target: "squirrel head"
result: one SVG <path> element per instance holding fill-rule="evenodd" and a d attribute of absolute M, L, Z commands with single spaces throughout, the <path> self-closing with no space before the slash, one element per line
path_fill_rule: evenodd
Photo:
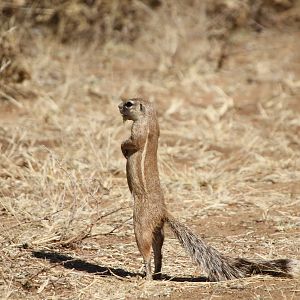
<path fill-rule="evenodd" d="M 153 112 L 153 107 L 151 103 L 147 101 L 140 98 L 134 98 L 130 99 L 123 99 L 121 103 L 118 106 L 120 112 L 123 118 L 123 121 L 130 120 L 134 121 L 134 122 L 138 120 L 142 117 L 149 115 Z"/>

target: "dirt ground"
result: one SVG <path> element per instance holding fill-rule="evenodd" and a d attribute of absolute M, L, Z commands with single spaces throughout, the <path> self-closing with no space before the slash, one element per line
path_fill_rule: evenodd
<path fill-rule="evenodd" d="M 237 29 L 225 44 L 206 39 L 192 31 L 187 33 L 169 26 L 157 29 L 154 34 L 164 39 L 164 44 L 148 35 L 131 44 L 110 42 L 101 47 L 63 44 L 37 36 L 32 40 L 31 51 L 23 57 L 30 71 L 31 79 L 1 91 L 0 110 L 0 273 L 0 296 L 6 299 L 300 299 L 300 279 L 260 276 L 218 283 L 207 282 L 201 270 L 191 262 L 167 227 L 164 249 L 163 280 L 149 282 L 142 278 L 142 261 L 134 240 L 132 224 L 132 200 L 126 183 L 125 162 L 120 150 L 120 143 L 129 133 L 130 123 L 123 124 L 117 108 L 121 97 L 144 96 L 155 102 L 158 110 L 161 132 L 159 147 L 159 164 L 161 180 L 169 210 L 209 243 L 226 255 L 250 258 L 300 258 L 300 30 L 269 28 L 261 31 Z"/>

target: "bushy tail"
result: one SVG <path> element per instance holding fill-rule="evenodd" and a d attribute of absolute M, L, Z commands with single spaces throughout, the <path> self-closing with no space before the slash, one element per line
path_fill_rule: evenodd
<path fill-rule="evenodd" d="M 215 249 L 205 243 L 202 239 L 198 237 L 188 228 L 173 217 L 174 216 L 169 215 L 167 216 L 166 221 L 170 226 L 172 230 L 184 248 L 196 263 L 201 266 L 208 275 L 208 279 L 211 281 L 219 281 L 250 276 L 254 274 L 267 274 L 275 276 L 285 276 L 287 277 L 300 276 L 300 261 L 288 259 L 266 260 L 250 260 L 239 258 L 232 258 L 224 256 Z"/>

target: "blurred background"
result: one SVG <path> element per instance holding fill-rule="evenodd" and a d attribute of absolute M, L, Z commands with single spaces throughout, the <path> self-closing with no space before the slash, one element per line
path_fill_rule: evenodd
<path fill-rule="evenodd" d="M 3 0 L 0 4 L 0 34 L 1 84 L 3 90 L 2 97 L 13 96 L 7 85 L 12 84 L 14 88 L 22 90 L 20 84 L 28 80 L 34 87 L 37 83 L 46 84 L 52 79 L 53 83 L 59 79 L 42 71 L 37 57 L 46 65 L 46 58 L 53 59 L 58 68 L 64 63 L 74 64 L 63 50 L 72 48 L 82 52 L 82 60 L 93 59 L 96 64 L 90 63 L 100 74 L 103 69 L 111 68 L 110 77 L 115 71 L 120 73 L 124 69 L 135 77 L 146 77 L 149 85 L 154 84 L 163 90 L 165 83 L 154 82 L 168 77 L 171 89 L 176 89 L 170 81 L 191 81 L 199 75 L 221 72 L 233 77 L 241 83 L 256 84 L 259 80 L 273 82 L 281 78 L 293 85 L 293 71 L 299 73 L 298 50 L 300 4 L 298 0 L 255 0 L 171 1 L 149 0 L 136 1 L 130 0 L 119 1 L 87 0 L 61 1 Z M 141 94 L 146 88 L 142 86 L 130 87 L 122 82 L 122 87 L 108 87 L 116 90 L 110 96 L 120 96 L 117 94 Z M 283 68 L 294 68 L 288 77 L 282 76 Z M 200 83 L 194 93 L 205 92 Z M 234 65 L 236 74 L 230 74 Z M 150 89 L 151 94 L 155 96 L 155 92 Z M 89 70 L 96 76 L 95 70 Z M 257 61 L 267 60 L 267 63 Z"/>

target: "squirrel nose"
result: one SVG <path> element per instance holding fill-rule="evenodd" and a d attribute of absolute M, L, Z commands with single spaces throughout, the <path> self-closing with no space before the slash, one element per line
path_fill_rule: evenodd
<path fill-rule="evenodd" d="M 120 103 L 118 106 L 119 110 L 122 110 L 123 106 L 123 103 Z"/>

